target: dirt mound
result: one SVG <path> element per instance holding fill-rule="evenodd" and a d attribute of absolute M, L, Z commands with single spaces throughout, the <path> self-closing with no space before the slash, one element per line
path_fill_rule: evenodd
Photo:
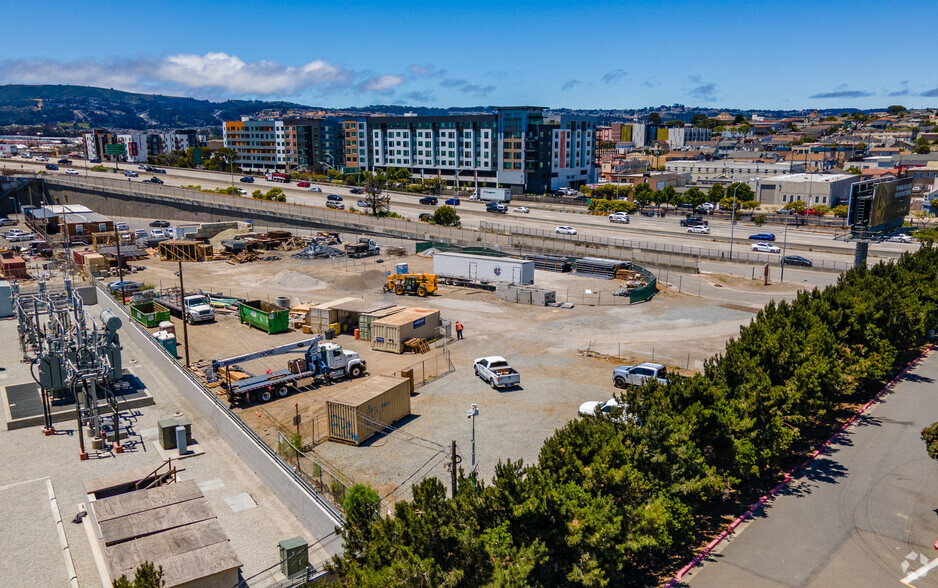
<path fill-rule="evenodd" d="M 359 291 L 369 291 L 380 290 L 387 282 L 387 274 L 379 270 L 368 270 L 361 274 L 340 278 L 333 282 L 333 287 L 340 290 Z"/>
<path fill-rule="evenodd" d="M 302 292 L 312 290 L 319 290 L 326 287 L 327 283 L 307 275 L 291 270 L 278 271 L 274 276 L 257 281 L 258 285 L 272 288 L 280 290 Z"/>

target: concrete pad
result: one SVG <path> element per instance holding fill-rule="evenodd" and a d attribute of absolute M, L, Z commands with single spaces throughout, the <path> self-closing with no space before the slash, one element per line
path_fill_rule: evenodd
<path fill-rule="evenodd" d="M 0 488 L 0 500 L 3 521 L 0 530 L 0 584 L 6 588 L 29 588 L 37 586 L 67 586 L 69 582 L 62 550 L 51 508 L 46 479 L 42 478 L 28 482 Z"/>
<path fill-rule="evenodd" d="M 203 492 L 225 488 L 224 482 L 220 479 L 216 478 L 216 479 L 209 480 L 198 483 L 198 487 Z"/>
<path fill-rule="evenodd" d="M 247 492 L 227 497 L 224 500 L 234 513 L 242 512 L 256 507 L 257 505 L 251 496 Z"/>

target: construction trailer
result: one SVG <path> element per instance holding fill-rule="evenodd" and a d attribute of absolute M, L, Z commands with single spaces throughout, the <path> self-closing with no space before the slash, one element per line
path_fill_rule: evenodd
<path fill-rule="evenodd" d="M 361 299 L 357 297 L 345 297 L 313 306 L 310 310 L 308 324 L 311 333 L 323 333 L 331 329 L 333 325 L 339 323 L 339 312 L 336 307 L 349 303 L 360 301 Z"/>
<path fill-rule="evenodd" d="M 361 319 L 363 315 L 381 311 L 394 305 L 386 302 L 373 302 L 360 299 L 341 303 L 333 306 L 333 308 L 336 312 L 336 322 L 342 325 L 341 330 L 344 332 L 354 332 L 355 328 L 360 328 Z"/>
<path fill-rule="evenodd" d="M 371 346 L 373 350 L 385 351 L 400 354 L 405 351 L 405 342 L 415 339 L 433 340 L 440 336 L 439 329 L 442 323 L 439 310 L 415 308 L 411 308 L 371 322 Z"/>
<path fill-rule="evenodd" d="M 371 325 L 375 320 L 379 320 L 410 308 L 405 306 L 389 306 L 391 307 L 360 315 L 359 320 L 359 339 L 367 341 L 371 341 Z"/>
<path fill-rule="evenodd" d="M 534 261 L 504 257 L 493 257 L 460 253 L 438 252 L 433 255 L 434 274 L 442 278 L 447 278 L 457 285 L 461 282 L 470 283 L 493 283 L 504 282 L 516 284 L 534 284 Z"/>
<path fill-rule="evenodd" d="M 330 440 L 359 445 L 378 432 L 411 413 L 410 397 L 412 390 L 411 380 L 403 377 L 382 375 L 373 377 L 352 388 L 340 393 L 326 402 Z"/>

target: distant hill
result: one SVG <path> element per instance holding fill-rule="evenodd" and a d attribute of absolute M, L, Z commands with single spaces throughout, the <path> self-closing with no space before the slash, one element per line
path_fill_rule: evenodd
<path fill-rule="evenodd" d="M 57 127 L 64 131 L 76 131 L 96 127 L 139 130 L 152 128 L 217 127 L 225 120 L 234 120 L 244 115 L 252 115 L 268 110 L 285 110 L 309 107 L 287 102 L 231 100 L 219 103 L 191 98 L 125 92 L 117 90 L 83 86 L 61 85 L 1 85 L 0 90 L 0 127 Z"/>

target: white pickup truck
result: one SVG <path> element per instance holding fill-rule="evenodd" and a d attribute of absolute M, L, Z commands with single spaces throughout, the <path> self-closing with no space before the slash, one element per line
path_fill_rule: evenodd
<path fill-rule="evenodd" d="M 482 379 L 487 382 L 494 388 L 502 388 L 520 385 L 520 375 L 515 369 L 510 366 L 505 358 L 498 356 L 490 356 L 474 360 L 475 374 Z"/>
<path fill-rule="evenodd" d="M 621 366 L 614 369 L 613 380 L 616 387 L 624 387 L 627 385 L 639 386 L 649 379 L 654 379 L 663 384 L 667 384 L 666 375 L 666 366 L 661 364 L 644 362 L 635 366 Z"/>

